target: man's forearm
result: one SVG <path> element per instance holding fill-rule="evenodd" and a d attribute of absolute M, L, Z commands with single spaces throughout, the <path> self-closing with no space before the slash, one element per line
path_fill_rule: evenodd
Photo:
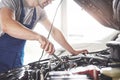
<path fill-rule="evenodd" d="M 13 15 L 15 15 L 13 11 L 11 9 L 4 7 L 6 8 L 1 8 L 0 11 L 0 26 L 4 33 L 6 33 L 11 36 L 17 38 L 27 40 L 38 40 L 38 36 L 40 36 L 38 34 L 32 31 L 21 24 L 17 21 L 15 20 L 15 16 Z"/>
<path fill-rule="evenodd" d="M 8 21 L 10 22 L 6 21 L 5 24 L 4 22 L 2 26 L 4 26 L 3 31 L 4 32 L 13 37 L 21 39 L 30 40 L 38 40 L 38 34 L 35 32 L 34 32 L 31 30 L 27 28 L 18 22 L 13 20 Z"/>
<path fill-rule="evenodd" d="M 55 29 L 54 31 L 53 29 L 52 35 L 53 37 L 60 45 L 71 53 L 74 53 L 74 50 L 71 46 L 66 40 L 62 33 L 57 29 Z"/>

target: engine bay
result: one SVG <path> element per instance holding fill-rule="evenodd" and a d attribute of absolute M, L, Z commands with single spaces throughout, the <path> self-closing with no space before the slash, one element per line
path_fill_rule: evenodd
<path fill-rule="evenodd" d="M 112 78 L 110 76 L 104 75 L 105 70 L 104 70 L 105 68 L 118 69 L 117 71 L 119 72 L 115 73 L 117 72 L 113 73 L 114 74 L 119 74 L 116 76 L 120 77 L 120 61 L 117 59 L 110 58 L 110 56 L 109 47 L 108 49 L 100 51 L 88 53 L 89 54 L 82 54 L 74 56 L 74 55 L 65 56 L 57 57 L 53 56 L 52 58 L 42 60 L 30 63 L 28 65 L 24 65 L 23 67 L 11 70 L 5 73 L 1 73 L 0 76 L 0 80 L 81 80 L 112 80 Z"/>

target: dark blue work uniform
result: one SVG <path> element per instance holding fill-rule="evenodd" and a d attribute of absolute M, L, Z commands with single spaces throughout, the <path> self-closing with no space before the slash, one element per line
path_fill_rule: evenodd
<path fill-rule="evenodd" d="M 24 47 L 26 40 L 18 39 L 15 38 L 10 36 L 9 35 L 5 33 L 5 34 L 0 37 L 0 73 L 3 72 L 5 72 L 9 70 L 14 68 L 21 67 L 23 64 L 24 51 Z M 30 29 L 32 29 L 36 19 L 36 8 L 34 8 L 34 12 L 32 18 L 32 19 L 29 25 L 23 24 L 23 20 L 25 16 L 25 12 L 22 0 L 20 0 L 21 2 L 21 6 L 22 10 L 21 8 L 21 13 L 19 22 L 25 26 Z"/>

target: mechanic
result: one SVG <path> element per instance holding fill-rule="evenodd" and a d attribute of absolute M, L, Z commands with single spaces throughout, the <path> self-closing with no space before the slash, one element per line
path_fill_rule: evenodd
<path fill-rule="evenodd" d="M 34 31 L 32 31 L 32 30 L 39 21 L 49 32 L 51 27 L 51 23 L 48 19 L 45 12 L 44 7 L 51 3 L 53 1 L 51 0 L 1 0 L 0 5 L 0 31 L 1 35 L 0 40 L 0 73 L 3 72 L 7 71 L 14 68 L 18 68 L 22 66 L 23 65 L 24 53 L 24 47 L 26 40 L 34 40 L 39 42 L 42 49 L 51 55 L 54 54 L 55 50 L 54 46 L 48 39 Z M 80 53 L 88 53 L 88 51 L 86 49 L 82 50 L 76 50 L 72 48 L 70 44 L 66 41 L 62 33 L 57 29 L 53 26 L 51 33 L 52 37 L 63 47 L 71 53 L 71 54 L 76 55 Z"/>

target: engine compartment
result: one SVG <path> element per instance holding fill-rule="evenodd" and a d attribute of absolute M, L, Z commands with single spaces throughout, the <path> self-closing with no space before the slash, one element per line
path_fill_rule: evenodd
<path fill-rule="evenodd" d="M 52 58 L 42 60 L 31 63 L 20 68 L 12 69 L 14 70 L 9 70 L 9 71 L 5 73 L 1 73 L 0 76 L 0 80 L 81 80 L 112 80 L 112 78 L 103 74 L 101 71 L 102 70 L 109 67 L 117 69 L 117 67 L 119 72 L 120 65 L 120 61 L 116 59 L 111 58 L 110 56 L 109 47 L 108 49 L 100 51 L 94 52 L 92 52 L 88 54 L 84 54 L 76 55 L 77 56 L 72 55 L 57 57 L 61 60 L 59 60 L 53 56 Z"/>

